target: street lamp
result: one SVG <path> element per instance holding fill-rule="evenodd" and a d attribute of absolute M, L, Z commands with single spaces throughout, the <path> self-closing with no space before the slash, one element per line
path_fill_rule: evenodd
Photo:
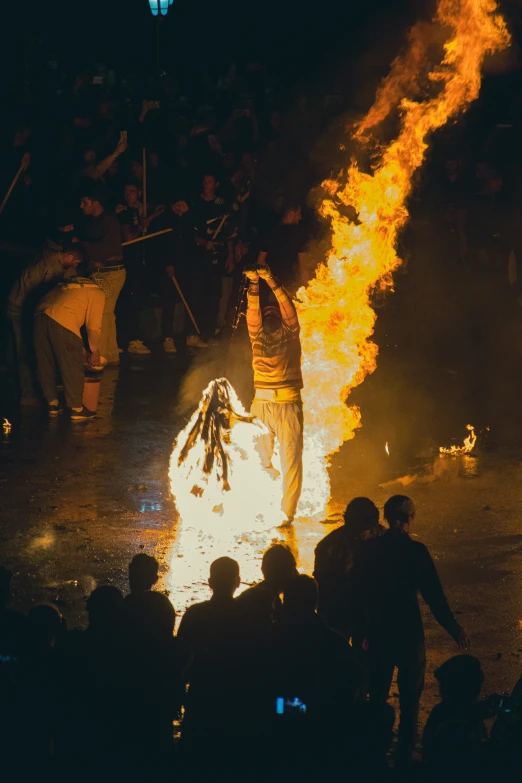
<path fill-rule="evenodd" d="M 156 17 L 161 16 L 166 16 L 168 12 L 169 8 L 172 4 L 174 0 L 149 0 L 149 4 L 152 15 Z"/>
<path fill-rule="evenodd" d="M 149 0 L 149 5 L 152 15 L 157 18 L 156 45 L 156 49 L 157 69 L 160 70 L 160 18 L 166 16 L 170 8 L 173 4 L 174 0 Z"/>

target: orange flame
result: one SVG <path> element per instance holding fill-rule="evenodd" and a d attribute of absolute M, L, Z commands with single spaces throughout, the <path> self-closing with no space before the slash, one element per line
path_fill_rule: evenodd
<path fill-rule="evenodd" d="M 362 423 L 359 407 L 346 405 L 350 392 L 375 370 L 378 348 L 371 340 L 376 318 L 370 299 L 372 291 L 393 288 L 392 273 L 401 263 L 395 251 L 398 233 L 408 219 L 406 201 L 411 191 L 413 173 L 422 164 L 428 144 L 429 134 L 463 111 L 478 96 L 481 80 L 480 71 L 485 55 L 509 46 L 510 36 L 493 0 L 439 0 L 435 21 L 445 29 L 442 61 L 428 70 L 426 37 L 433 39 L 434 26 L 417 24 L 411 33 L 409 50 L 397 59 L 379 91 L 374 105 L 356 129 L 355 137 L 367 144 L 370 131 L 397 108 L 400 115 L 400 128 L 397 138 L 381 150 L 372 175 L 360 170 L 353 159 L 346 175 L 322 184 L 329 195 L 322 203 L 321 213 L 331 219 L 332 247 L 327 261 L 319 266 L 314 279 L 298 292 L 303 354 L 305 424 L 304 489 L 299 512 L 311 515 L 323 512 L 329 497 L 328 460 Z M 353 207 L 357 215 L 356 223 L 345 216 L 345 206 Z M 413 100 L 412 92 L 419 94 L 425 84 L 427 95 Z"/>
<path fill-rule="evenodd" d="M 447 447 L 440 447 L 439 451 L 441 455 L 453 455 L 468 454 L 474 449 L 477 439 L 473 425 L 468 424 L 466 427 L 470 434 L 464 440 L 463 445 L 459 447 L 455 446 Z"/>

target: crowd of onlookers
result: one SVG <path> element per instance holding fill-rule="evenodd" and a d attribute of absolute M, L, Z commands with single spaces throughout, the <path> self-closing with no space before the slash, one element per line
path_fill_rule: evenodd
<path fill-rule="evenodd" d="M 9 608 L 13 573 L 0 567 L 0 675 L 2 766 L 7 779 L 52 778 L 58 780 L 141 779 L 159 774 L 182 774 L 185 779 L 269 780 L 336 778 L 379 780 L 408 779 L 423 781 L 501 779 L 513 773 L 521 762 L 522 696 L 520 683 L 511 694 L 480 699 L 484 677 L 479 660 L 466 652 L 453 656 L 435 671 L 441 697 L 424 726 L 420 754 L 416 751 L 419 702 L 424 684 L 425 648 L 419 593 L 437 620 L 465 651 L 471 644 L 467 633 L 451 613 L 428 549 L 410 536 L 416 510 L 410 497 L 391 497 L 384 506 L 385 527 L 379 523 L 379 509 L 366 497 L 350 501 L 341 527 L 328 534 L 316 547 L 314 577 L 299 573 L 292 549 L 281 543 L 272 544 L 263 555 L 260 582 L 241 591 L 240 564 L 225 555 L 210 564 L 210 600 L 188 606 L 176 630 L 176 612 L 167 595 L 154 589 L 160 575 L 157 559 L 142 552 L 130 561 L 128 596 L 112 585 L 97 586 L 86 600 L 87 628 L 70 630 L 56 605 L 34 604 L 26 615 Z M 387 703 L 395 669 L 399 694 L 398 739 L 393 741 L 394 709 Z"/>
<path fill-rule="evenodd" d="M 126 78 L 100 64 L 74 73 L 52 58 L 44 69 L 28 75 L 23 89 L 7 91 L 8 115 L 1 152 L 0 197 L 16 182 L 0 215 L 0 250 L 5 271 L 0 282 L 8 316 L 1 331 L 0 350 L 10 366 L 14 395 L 27 405 L 37 405 L 44 398 L 53 413 L 61 404 L 48 377 L 57 372 L 67 375 L 66 404 L 80 419 L 88 415 L 79 399 L 83 364 L 96 368 L 119 363 L 123 353 L 146 356 L 158 348 L 168 354 L 204 349 L 231 331 L 244 264 L 266 262 L 292 293 L 308 278 L 327 248 L 328 227 L 306 203 L 310 188 L 337 171 L 344 161 L 335 150 L 322 157 L 314 151 L 330 127 L 342 122 L 343 101 L 332 107 L 326 95 L 322 107 L 277 86 L 277 77 L 255 61 L 186 84 L 164 75 L 156 80 Z M 518 114 L 512 124 L 496 124 L 488 115 L 486 137 L 479 119 L 467 130 L 459 129 L 434 141 L 434 154 L 421 174 L 409 206 L 413 218 L 402 240 L 401 257 L 414 256 L 416 263 L 403 268 L 424 278 L 414 292 L 429 307 L 441 307 L 434 275 L 442 276 L 446 307 L 453 294 L 467 318 L 455 328 L 464 343 L 474 342 L 483 328 L 483 299 L 505 301 L 505 294 L 518 293 L 518 162 L 513 156 Z M 94 305 L 86 291 L 86 279 L 98 286 L 106 298 Z M 155 322 L 143 318 L 144 310 L 154 312 Z M 302 131 L 308 110 L 309 138 Z"/>

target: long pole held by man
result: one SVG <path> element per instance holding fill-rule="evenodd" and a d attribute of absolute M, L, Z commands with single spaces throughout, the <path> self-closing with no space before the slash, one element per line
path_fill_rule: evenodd
<path fill-rule="evenodd" d="M 303 446 L 303 411 L 300 391 L 302 387 L 300 329 L 296 309 L 288 293 L 266 265 L 258 265 L 253 269 L 244 271 L 249 283 L 247 298 L 248 303 L 246 316 L 248 331 L 252 346 L 255 394 L 251 411 L 268 428 L 268 434 L 261 437 L 260 448 L 263 467 L 273 474 L 275 470 L 271 462 L 276 438 L 279 446 L 283 485 L 282 509 L 284 516 L 283 527 L 293 522 L 301 492 L 303 472 L 302 462 Z M 259 291 L 260 279 L 270 288 L 276 301 L 261 309 Z"/>

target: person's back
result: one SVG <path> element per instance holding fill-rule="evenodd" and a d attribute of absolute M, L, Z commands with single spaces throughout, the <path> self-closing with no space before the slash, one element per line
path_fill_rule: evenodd
<path fill-rule="evenodd" d="M 102 289 L 93 280 L 77 283 L 73 277 L 69 283 L 55 287 L 42 299 L 37 308 L 37 312 L 43 312 L 79 337 L 81 328 L 89 318 L 90 314 L 100 315 L 96 320 L 101 322 L 101 314 L 105 301 L 105 295 Z"/>
<path fill-rule="evenodd" d="M 360 566 L 360 587 L 366 618 L 366 639 L 369 650 L 367 663 L 370 701 L 376 705 L 384 704 L 387 700 L 395 668 L 399 669 L 397 677 L 401 715 L 396 764 L 404 768 L 409 766 L 416 740 L 419 702 L 423 689 L 426 662 L 423 625 L 418 598 L 419 592 L 428 605 L 436 620 L 460 646 L 467 647 L 469 640 L 466 631 L 459 625 L 450 609 L 432 559 L 426 546 L 409 538 L 411 526 L 415 518 L 415 508 L 412 499 L 398 494 L 387 501 L 383 512 L 391 529 L 380 538 L 369 542 Z"/>
<path fill-rule="evenodd" d="M 319 584 L 319 612 L 331 627 L 348 638 L 354 637 L 356 643 L 362 641 L 358 606 L 360 599 L 355 581 L 358 563 L 363 554 L 366 542 L 378 535 L 380 531 L 378 509 L 370 499 L 362 497 L 352 499 L 344 512 L 344 524 L 330 533 L 320 541 L 315 550 L 314 576 Z"/>
<path fill-rule="evenodd" d="M 257 711 L 258 706 L 250 688 L 244 684 L 254 675 L 259 678 L 261 673 L 255 670 L 248 652 L 248 636 L 245 631 L 240 605 L 234 601 L 233 595 L 239 584 L 239 565 L 229 558 L 223 557 L 212 563 L 209 584 L 214 594 L 210 600 L 187 608 L 178 630 L 178 639 L 192 655 L 192 661 L 186 673 L 189 689 L 185 704 L 185 715 L 182 732 L 183 747 L 188 750 L 197 748 L 200 742 L 215 743 L 250 733 L 252 725 L 252 710 Z"/>

